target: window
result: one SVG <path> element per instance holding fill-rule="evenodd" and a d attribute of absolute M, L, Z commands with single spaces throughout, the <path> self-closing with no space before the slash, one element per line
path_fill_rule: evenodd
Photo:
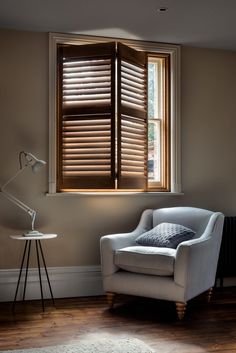
<path fill-rule="evenodd" d="M 169 190 L 169 173 L 170 169 L 169 138 L 169 86 L 169 55 L 155 55 L 148 54 L 148 92 L 147 96 L 148 100 L 148 164 L 148 185 L 149 189 L 165 190 Z"/>
<path fill-rule="evenodd" d="M 110 42 L 104 39 L 92 39 L 85 37 L 70 36 L 70 41 L 52 34 L 50 38 L 50 61 L 52 72 L 50 86 L 51 95 L 50 104 L 50 179 L 49 192 L 89 191 L 179 191 L 179 163 L 177 163 L 179 151 L 178 142 L 177 100 L 173 93 L 177 89 L 176 74 L 173 69 L 176 65 L 178 46 L 170 50 L 162 49 L 154 50 L 153 45 L 137 47 L 137 41 L 131 48 L 130 43 Z"/>

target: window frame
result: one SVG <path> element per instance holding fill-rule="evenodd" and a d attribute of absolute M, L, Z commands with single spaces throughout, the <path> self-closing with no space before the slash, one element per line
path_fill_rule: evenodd
<path fill-rule="evenodd" d="M 56 188 L 57 184 L 57 142 L 57 56 L 57 44 L 70 44 L 72 45 L 101 43 L 111 41 L 120 41 L 124 44 L 130 46 L 135 49 L 145 51 L 149 54 L 155 56 L 155 54 L 164 54 L 169 55 L 171 68 L 169 80 L 170 84 L 170 95 L 169 99 L 170 105 L 169 109 L 170 117 L 170 124 L 171 128 L 169 132 L 170 146 L 170 171 L 169 175 L 170 179 L 170 190 L 166 193 L 181 193 L 181 155 L 180 132 L 180 46 L 178 45 L 139 41 L 104 37 L 98 37 L 82 35 L 49 33 L 49 194 L 54 194 L 59 193 Z M 156 191 L 151 186 L 146 192 L 155 192 L 163 194 L 163 191 Z M 112 190 L 115 193 L 120 190 Z M 108 194 L 111 191 L 107 190 Z M 81 193 L 79 191 L 75 193 Z"/>
<path fill-rule="evenodd" d="M 158 77 L 161 73 L 162 96 L 161 99 L 161 110 L 158 106 L 158 117 L 153 117 L 153 119 L 148 118 L 148 123 L 159 123 L 160 137 L 160 150 L 159 152 L 161 165 L 160 172 L 160 181 L 148 181 L 148 190 L 152 191 L 153 190 L 165 191 L 168 190 L 170 178 L 170 163 L 168 163 L 170 158 L 170 150 L 169 152 L 170 144 L 169 132 L 170 126 L 169 98 L 170 81 L 169 80 L 170 62 L 168 54 L 162 54 L 148 53 L 148 62 L 155 62 L 161 59 L 165 63 L 161 65 L 161 71 L 158 67 Z M 160 103 L 160 96 L 158 100 Z"/>

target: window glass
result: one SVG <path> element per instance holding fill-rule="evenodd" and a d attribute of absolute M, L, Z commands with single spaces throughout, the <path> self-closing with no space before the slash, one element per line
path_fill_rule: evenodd
<path fill-rule="evenodd" d="M 165 113 L 165 103 L 164 99 L 165 95 L 165 82 L 164 78 L 165 72 L 165 62 L 164 58 L 161 58 L 149 56 L 148 59 L 148 167 L 148 177 L 149 183 L 154 183 L 158 184 L 162 182 L 164 171 L 164 148 L 161 144 L 165 144 L 165 130 L 164 121 L 167 117 Z"/>

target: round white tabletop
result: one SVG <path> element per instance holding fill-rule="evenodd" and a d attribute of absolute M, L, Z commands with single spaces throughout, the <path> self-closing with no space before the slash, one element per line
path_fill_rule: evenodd
<path fill-rule="evenodd" d="M 10 235 L 10 238 L 17 240 L 43 240 L 55 238 L 57 237 L 57 234 L 42 234 L 44 235 L 36 236 L 31 236 L 15 235 Z"/>

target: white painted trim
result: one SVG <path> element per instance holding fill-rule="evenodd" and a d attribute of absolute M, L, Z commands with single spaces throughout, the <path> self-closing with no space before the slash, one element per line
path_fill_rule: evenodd
<path fill-rule="evenodd" d="M 140 41 L 104 37 L 100 37 L 72 34 L 50 33 L 49 36 L 49 194 L 53 194 L 56 193 L 56 92 L 57 44 L 78 44 L 76 45 L 99 43 L 111 41 L 119 41 L 136 49 L 156 53 L 166 53 L 170 55 L 171 67 L 171 135 L 171 193 L 181 193 L 181 147 L 180 124 L 180 49 L 179 45 L 160 43 Z"/>
<path fill-rule="evenodd" d="M 56 118 L 57 115 L 56 110 L 56 90 L 57 56 L 57 43 L 52 36 L 49 36 L 49 192 L 54 193 L 56 192 L 56 133 L 57 129 Z"/>
<path fill-rule="evenodd" d="M 102 279 L 100 266 L 81 266 L 77 267 L 54 267 L 48 268 L 48 272 L 53 293 L 55 298 L 90 296 L 103 295 Z M 11 301 L 15 298 L 14 297 L 19 273 L 19 269 L 8 269 L 4 270 L 0 270 L 0 302 Z M 29 268 L 26 293 L 26 299 L 41 299 L 40 292 L 38 272 L 38 268 Z M 42 271 L 43 292 L 45 298 L 50 298 L 50 294 L 44 270 L 43 268 Z M 19 290 L 18 300 L 21 300 L 23 291 L 24 270 L 23 273 L 21 284 Z"/>
<path fill-rule="evenodd" d="M 149 195 L 157 197 L 158 196 L 162 197 L 163 196 L 181 196 L 185 194 L 184 193 L 176 192 L 128 192 L 113 191 L 109 192 L 87 192 L 83 191 L 85 192 L 66 192 L 46 193 L 46 196 L 54 196 L 58 197 L 77 196 L 79 195 L 84 196 L 82 195 L 89 196 L 135 196 L 140 197 Z"/>
<path fill-rule="evenodd" d="M 48 268 L 49 277 L 53 292 L 54 298 L 63 298 L 76 297 L 91 296 L 104 295 L 102 280 L 101 270 L 100 266 L 75 266 L 73 267 L 54 267 Z M 4 302 L 13 301 L 14 297 L 19 273 L 19 269 L 2 269 L 0 272 L 0 302 Z M 40 292 L 38 272 L 38 268 L 29 268 L 26 294 L 26 300 L 41 299 Z M 50 294 L 44 270 L 42 268 L 42 277 L 44 298 L 50 298 Z M 223 283 L 225 287 L 236 285 L 236 277 L 231 278 L 225 278 Z M 24 270 L 23 272 L 21 284 L 19 288 L 18 300 L 21 300 L 23 291 Z M 217 284 L 219 287 L 219 279 L 217 279 Z"/>
<path fill-rule="evenodd" d="M 171 134 L 171 192 L 181 193 L 182 189 L 181 176 L 181 108 L 180 104 L 181 80 L 181 57 L 180 46 L 175 50 L 174 55 L 171 55 L 171 66 L 172 70 L 171 75 L 171 104 Z"/>

